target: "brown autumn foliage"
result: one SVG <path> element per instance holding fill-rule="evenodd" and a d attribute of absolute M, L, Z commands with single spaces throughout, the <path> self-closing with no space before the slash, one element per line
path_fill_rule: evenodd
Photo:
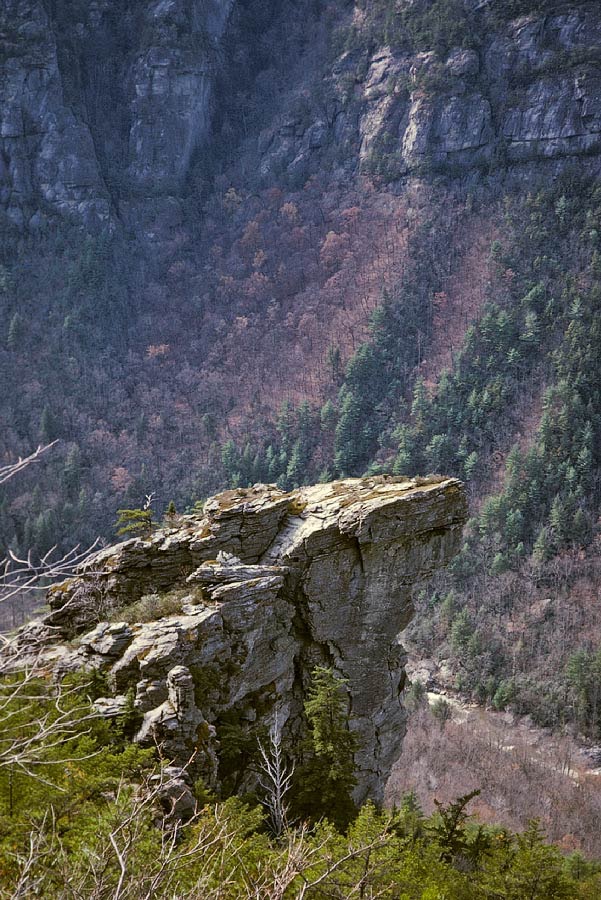
<path fill-rule="evenodd" d="M 497 713 L 472 706 L 452 706 L 452 719 L 442 724 L 425 702 L 410 717 L 402 752 L 387 786 L 387 803 L 398 804 L 406 793 L 414 792 L 425 813 L 435 812 L 434 798 L 443 803 L 450 803 L 457 797 L 477 789 L 482 792 L 473 802 L 473 810 L 479 820 L 523 831 L 531 818 L 538 818 L 550 841 L 557 844 L 566 852 L 579 850 L 594 857 L 601 856 L 601 773 L 569 735 L 560 736 L 533 727 L 531 723 L 508 714 Z"/>

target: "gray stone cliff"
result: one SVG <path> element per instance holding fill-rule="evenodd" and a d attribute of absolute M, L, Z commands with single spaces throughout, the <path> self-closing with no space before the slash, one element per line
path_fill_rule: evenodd
<path fill-rule="evenodd" d="M 0 204 L 15 224 L 37 226 L 44 215 L 54 212 L 68 215 L 90 227 L 106 225 L 135 209 L 141 218 L 149 195 L 163 207 L 168 196 L 180 194 L 193 152 L 204 142 L 209 129 L 212 86 L 220 40 L 235 0 L 158 0 L 121 3 L 116 0 L 95 0 L 79 5 L 48 0 L 4 0 L 0 7 Z"/>
<path fill-rule="evenodd" d="M 302 702 L 314 665 L 329 665 L 348 680 L 350 724 L 357 735 L 357 798 L 380 797 L 404 736 L 406 717 L 402 701 L 405 654 L 398 635 L 412 619 L 412 591 L 416 584 L 447 563 L 458 550 L 468 505 L 461 482 L 435 476 L 410 481 L 394 477 L 351 479 L 283 493 L 271 485 L 226 492 L 206 502 L 204 516 L 185 516 L 146 539 L 137 538 L 100 552 L 77 578 L 49 591 L 51 611 L 42 624 L 24 629 L 20 642 L 41 641 L 46 665 L 60 672 L 96 668 L 106 671 L 113 695 L 98 701 L 98 708 L 108 716 L 122 712 L 126 692 L 135 686 L 136 706 L 143 719 L 136 739 L 147 743 L 160 742 L 176 764 L 183 765 L 196 750 L 195 764 L 212 787 L 218 784 L 217 754 L 221 724 L 226 714 L 243 728 L 270 727 L 276 715 L 286 737 L 298 745 L 302 732 Z M 136 621 L 141 602 L 154 618 L 150 621 Z"/>
<path fill-rule="evenodd" d="M 578 159 L 583 168 L 599 172 L 601 145 L 601 9 L 593 2 L 564 3 L 554 12 L 540 12 L 502 22 L 484 18 L 485 10 L 493 11 L 503 0 L 463 0 L 474 19 L 473 49 L 455 47 L 442 56 L 433 50 L 418 53 L 395 51 L 384 45 L 372 51 L 361 45 L 342 52 L 327 79 L 329 103 L 310 121 L 287 116 L 262 136 L 264 173 L 284 165 L 291 174 L 311 171 L 321 163 L 324 148 L 339 146 L 335 165 L 345 165 L 350 172 L 359 170 L 383 173 L 390 179 L 440 172 L 453 176 L 486 175 L 528 177 L 536 170 L 553 173 Z"/>
<path fill-rule="evenodd" d="M 181 202 L 194 153 L 211 144 L 211 104 L 216 74 L 226 69 L 236 72 L 235 45 L 246 40 L 242 29 L 235 30 L 228 56 L 223 45 L 235 0 L 134 0 L 124 6 L 115 0 L 92 0 L 84 5 L 54 0 L 4 0 L 0 10 L 0 209 L 20 227 L 37 227 L 46 215 L 58 212 L 92 227 L 127 222 L 152 241 L 159 224 L 173 228 L 181 222 Z M 283 171 L 297 180 L 325 167 L 346 175 L 383 166 L 398 179 L 431 170 L 458 175 L 499 172 L 531 173 L 533 166 L 552 171 L 574 160 L 598 172 L 601 146 L 601 13 L 597 4 L 580 0 L 509 21 L 486 17 L 501 0 L 464 0 L 477 30 L 473 49 L 452 48 L 448 54 L 404 52 L 361 44 L 321 63 L 327 70 L 308 71 L 298 93 L 309 95 L 312 83 L 321 100 L 305 102 L 302 115 L 293 111 L 292 95 L 274 103 L 270 122 L 256 137 L 259 153 L 258 169 L 266 180 Z"/>

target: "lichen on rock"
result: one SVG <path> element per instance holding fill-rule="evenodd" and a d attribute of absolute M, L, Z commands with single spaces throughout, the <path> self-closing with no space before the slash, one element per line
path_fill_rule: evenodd
<path fill-rule="evenodd" d="M 315 664 L 331 666 L 348 681 L 350 726 L 358 738 L 356 799 L 380 798 L 391 767 L 398 755 L 405 730 L 406 717 L 402 701 L 405 655 L 397 635 L 413 618 L 412 593 L 414 586 L 452 558 L 459 548 L 468 506 L 461 482 L 436 476 L 411 480 L 382 476 L 321 484 L 286 493 L 265 485 L 218 495 L 205 504 L 204 515 L 182 516 L 177 526 L 100 551 L 63 589 L 49 592 L 50 613 L 36 629 L 36 649 L 46 633 L 48 662 L 62 671 L 96 667 L 104 671 L 115 695 L 122 696 L 135 685 L 137 709 L 144 718 L 137 740 L 162 742 L 175 765 L 183 766 L 191 759 L 208 784 L 217 785 L 216 751 L 222 717 L 235 714 L 244 727 L 269 727 L 275 717 L 291 739 L 298 740 L 303 730 L 302 702 Z M 147 593 L 160 594 L 188 587 L 179 613 L 147 622 L 119 622 L 119 611 Z M 19 634 L 23 645 L 33 633 L 30 626 Z M 107 700 L 99 709 L 118 708 Z M 114 622 L 102 621 L 109 610 Z"/>

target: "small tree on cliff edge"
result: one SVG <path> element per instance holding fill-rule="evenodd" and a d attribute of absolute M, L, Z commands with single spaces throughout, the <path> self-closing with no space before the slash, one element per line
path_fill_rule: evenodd
<path fill-rule="evenodd" d="M 312 682 L 304 707 L 310 730 L 307 742 L 307 760 L 297 771 L 293 802 L 294 813 L 304 819 L 316 820 L 325 817 L 339 828 L 345 828 L 357 813 L 351 794 L 356 782 L 354 771 L 354 754 L 357 748 L 357 739 L 348 729 L 346 679 L 337 676 L 331 668 L 317 667 L 312 674 Z"/>
<path fill-rule="evenodd" d="M 121 509 L 117 510 L 118 515 L 116 526 L 118 536 L 123 536 L 138 535 L 144 538 L 149 537 L 155 524 L 151 507 L 154 498 L 153 494 L 146 495 L 144 504 L 142 508 L 128 509 Z"/>

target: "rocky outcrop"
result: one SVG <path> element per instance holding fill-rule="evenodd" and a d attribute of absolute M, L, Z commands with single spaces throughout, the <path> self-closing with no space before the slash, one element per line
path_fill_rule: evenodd
<path fill-rule="evenodd" d="M 335 166 L 385 175 L 390 181 L 433 171 L 460 176 L 470 173 L 532 173 L 532 163 L 555 170 L 577 158 L 594 171 L 599 171 L 601 98 L 601 15 L 596 4 L 582 1 L 564 5 L 554 13 L 537 12 L 512 20 L 495 15 L 495 2 L 466 1 L 465 46 L 442 51 L 414 52 L 382 46 L 370 51 L 359 44 L 340 55 L 327 79 L 326 100 L 311 115 L 283 119 L 262 135 L 262 171 L 267 174 L 284 166 L 291 175 L 323 169 L 324 160 L 336 160 Z M 427 1 L 413 6 L 427 8 Z"/>
<path fill-rule="evenodd" d="M 492 163 L 511 167 L 534 160 L 545 161 L 596 155 L 600 153 L 601 61 L 598 51 L 601 34 L 601 17 L 592 4 L 575 4 L 571 13 L 526 17 L 508 22 L 499 33 L 484 33 L 482 46 L 475 50 L 453 49 L 444 60 L 434 52 L 423 53 L 412 59 L 375 57 L 368 71 L 365 94 L 369 106 L 361 121 L 362 157 L 379 150 L 390 120 L 399 122 L 397 134 L 387 149 L 398 154 L 399 173 L 432 167 L 453 172 L 479 169 Z M 369 96 L 375 79 L 380 87 L 378 96 Z M 392 106 L 383 117 L 381 105 Z"/>
<path fill-rule="evenodd" d="M 40 225 L 43 212 L 55 212 L 74 216 L 88 225 L 108 223 L 110 210 L 109 195 L 100 172 L 90 129 L 69 103 L 60 70 L 58 48 L 52 20 L 41 0 L 6 0 L 0 8 L 0 206 L 17 226 Z"/>
<path fill-rule="evenodd" d="M 127 692 L 135 686 L 135 705 L 143 719 L 137 740 L 150 743 L 160 741 L 176 765 L 183 765 L 196 750 L 195 763 L 211 785 L 217 784 L 216 757 L 222 721 L 246 729 L 270 725 L 276 716 L 290 738 L 298 739 L 302 729 L 302 700 L 315 664 L 329 665 L 348 680 L 350 725 L 357 734 L 358 798 L 380 795 L 405 733 L 405 714 L 402 702 L 405 654 L 397 636 L 412 618 L 412 590 L 418 582 L 449 561 L 459 547 L 466 510 L 466 498 L 460 482 L 435 476 L 411 481 L 384 477 L 346 480 L 285 493 L 270 485 L 226 492 L 207 502 L 204 516 L 185 516 L 147 539 L 134 539 L 100 552 L 77 578 L 49 592 L 50 614 L 35 630 L 36 648 L 46 627 L 46 659 L 58 671 L 97 667 L 105 671 L 116 697 L 100 699 L 98 708 L 110 715 L 121 712 Z M 151 613 L 152 621 L 137 621 L 141 609 Z M 30 632 L 26 629 L 19 640 L 26 644 Z"/>

